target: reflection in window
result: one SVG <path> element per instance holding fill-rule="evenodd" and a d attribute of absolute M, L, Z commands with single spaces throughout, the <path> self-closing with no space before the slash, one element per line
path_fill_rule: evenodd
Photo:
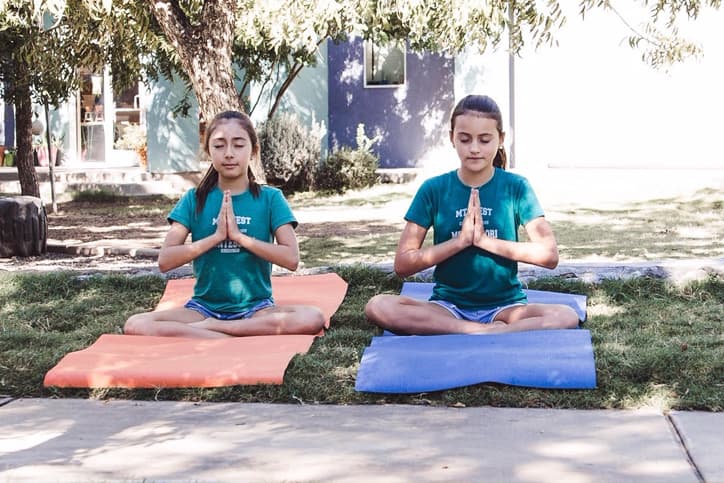
<path fill-rule="evenodd" d="M 377 43 L 366 39 L 364 43 L 365 87 L 393 87 L 404 85 L 405 81 L 405 60 L 406 48 L 403 41 L 393 41 L 385 43 Z"/>

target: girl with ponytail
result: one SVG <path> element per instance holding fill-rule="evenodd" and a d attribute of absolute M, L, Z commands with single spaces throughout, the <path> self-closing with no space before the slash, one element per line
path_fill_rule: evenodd
<path fill-rule="evenodd" d="M 405 216 L 406 224 L 399 242 L 394 264 L 396 273 L 403 278 L 434 266 L 434 290 L 429 302 L 402 296 L 381 294 L 368 301 L 365 311 L 371 321 L 384 329 L 403 334 L 494 333 L 546 329 L 575 328 L 580 320 L 573 309 L 563 305 L 528 304 L 517 275 L 517 262 L 523 262 L 554 269 L 558 262 L 558 250 L 554 234 L 528 181 L 520 175 L 507 172 L 502 115 L 495 101 L 487 96 L 471 95 L 462 99 L 455 107 L 451 116 L 449 138 L 461 162 L 458 169 L 424 181 Z M 432 226 L 434 234 L 434 245 L 422 247 L 426 234 Z M 521 225 L 525 228 L 529 241 L 518 241 L 518 229 Z"/>
<path fill-rule="evenodd" d="M 280 334 L 316 334 L 323 328 L 324 318 L 319 308 L 308 306 L 275 306 L 271 291 L 271 265 L 275 264 L 293 271 L 298 267 L 299 259 L 298 243 L 294 232 L 297 222 L 280 189 L 257 184 L 249 162 L 260 155 L 258 137 L 251 121 L 245 114 L 235 111 L 227 111 L 216 115 L 207 128 L 203 148 L 212 164 L 197 188 L 192 189 L 181 198 L 168 216 L 170 227 L 159 254 L 159 268 L 163 273 L 192 261 L 195 280 L 193 297 L 181 308 L 138 314 L 129 318 L 124 327 L 125 334 L 210 338 Z M 192 243 L 185 243 L 190 233 Z"/>

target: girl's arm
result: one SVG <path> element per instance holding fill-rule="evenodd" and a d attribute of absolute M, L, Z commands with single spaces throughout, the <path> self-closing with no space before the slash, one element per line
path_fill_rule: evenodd
<path fill-rule="evenodd" d="M 199 256 L 217 245 L 225 239 L 225 235 L 219 229 L 212 235 L 189 244 L 184 244 L 190 231 L 185 226 L 177 222 L 172 222 L 171 226 L 166 236 L 158 257 L 158 264 L 161 272 L 165 272 L 183 265 L 193 260 Z"/>
<path fill-rule="evenodd" d="M 482 229 L 482 219 L 479 223 L 480 229 L 476 229 L 474 245 L 491 253 L 513 260 L 552 269 L 558 265 L 559 257 L 555 236 L 548 222 L 544 217 L 537 217 L 524 226 L 530 242 L 517 242 L 492 238 L 486 235 Z"/>
<path fill-rule="evenodd" d="M 426 228 L 408 221 L 404 229 L 399 242 L 394 262 L 394 269 L 398 276 L 403 278 L 438 264 L 467 247 L 471 243 L 466 243 L 461 233 L 459 237 L 448 240 L 442 243 L 424 248 L 421 248 L 427 232 Z"/>
<path fill-rule="evenodd" d="M 291 224 L 284 224 L 277 228 L 274 234 L 277 243 L 271 243 L 253 238 L 239 232 L 237 227 L 236 233 L 230 233 L 230 239 L 234 240 L 241 246 L 257 256 L 276 265 L 283 267 L 291 271 L 295 271 L 298 267 L 299 263 L 299 252 L 297 238 Z"/>
<path fill-rule="evenodd" d="M 442 243 L 421 249 L 427 232 L 426 228 L 408 221 L 401 236 L 395 258 L 394 269 L 397 274 L 403 278 L 436 265 L 472 245 L 475 237 L 475 213 L 480 214 L 477 190 L 471 190 L 467 213 L 463 221 L 459 235 Z"/>

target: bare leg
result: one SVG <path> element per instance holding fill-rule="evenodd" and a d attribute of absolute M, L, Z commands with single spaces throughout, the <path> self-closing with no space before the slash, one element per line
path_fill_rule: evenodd
<path fill-rule="evenodd" d="M 234 336 L 274 335 L 285 334 L 317 334 L 324 326 L 324 315 L 317 307 L 301 305 L 290 305 L 288 306 L 274 306 L 260 310 L 248 319 L 244 319 L 224 321 L 212 318 L 208 318 L 204 320 L 191 323 L 192 327 Z"/>
<path fill-rule="evenodd" d="M 553 304 L 529 304 L 509 308 L 497 314 L 494 324 L 490 324 L 488 333 L 500 333 L 526 331 L 531 330 L 564 329 L 576 328 L 579 323 L 578 314 L 570 307 L 565 305 Z"/>
<path fill-rule="evenodd" d="M 488 327 L 484 324 L 458 319 L 444 308 L 436 304 L 403 296 L 382 294 L 374 297 L 368 302 L 365 308 L 365 313 L 369 320 L 384 329 L 401 334 L 414 334 L 421 335 L 465 333 L 471 334 L 476 333 L 484 333 L 488 331 Z"/>
<path fill-rule="evenodd" d="M 125 334 L 132 335 L 141 335 L 175 337 L 200 338 L 225 338 L 230 336 L 225 334 L 193 326 L 192 323 L 202 320 L 204 316 L 196 311 L 184 308 L 177 308 L 162 311 L 141 313 L 131 316 L 126 322 L 123 330 Z"/>

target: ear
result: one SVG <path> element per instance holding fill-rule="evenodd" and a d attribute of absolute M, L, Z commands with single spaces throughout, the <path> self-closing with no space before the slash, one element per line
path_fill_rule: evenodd
<path fill-rule="evenodd" d="M 499 144 L 500 146 L 504 146 L 505 136 L 505 132 L 500 132 L 499 135 Z"/>

